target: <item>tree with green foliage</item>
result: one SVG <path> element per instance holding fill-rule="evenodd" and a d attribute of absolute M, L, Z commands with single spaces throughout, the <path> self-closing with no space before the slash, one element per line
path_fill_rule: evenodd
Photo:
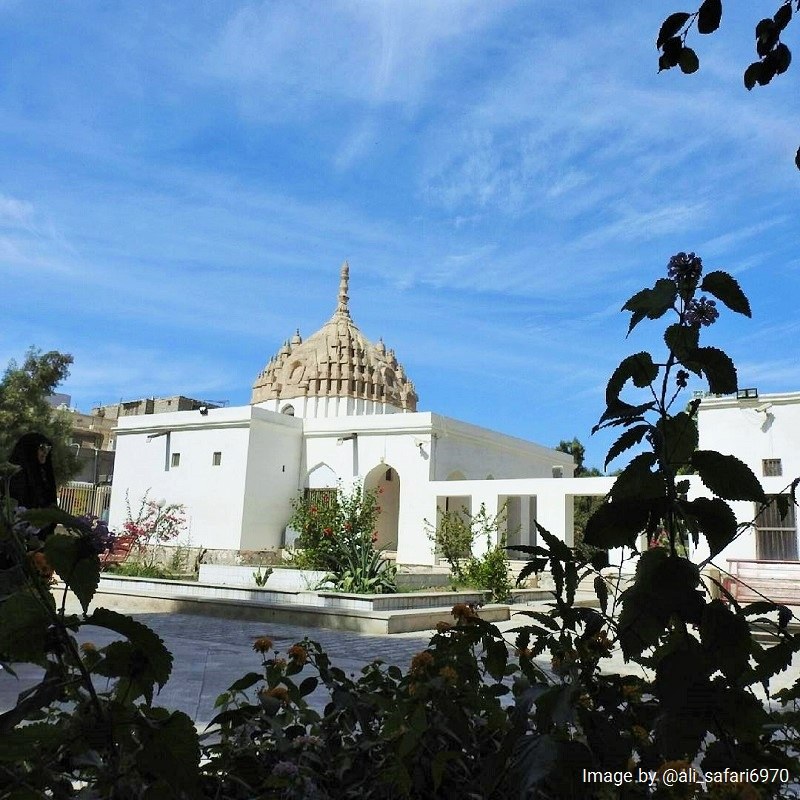
<path fill-rule="evenodd" d="M 57 484 L 67 480 L 79 469 L 77 455 L 69 445 L 72 427 L 69 415 L 57 412 L 47 403 L 47 397 L 69 376 L 69 367 L 73 362 L 72 356 L 55 351 L 44 353 L 32 346 L 27 352 L 24 362 L 20 367 L 12 358 L 0 382 L 0 460 L 7 461 L 15 442 L 24 434 L 33 431 L 39 432 L 53 442 L 52 458 Z"/>
<path fill-rule="evenodd" d="M 693 28 L 700 34 L 712 34 L 720 28 L 723 15 L 723 0 L 704 0 L 699 8 L 692 13 L 683 11 L 670 14 L 663 23 L 659 31 L 656 43 L 659 52 L 659 71 L 679 67 L 684 74 L 691 74 L 699 70 L 700 62 L 695 50 L 685 44 Z M 764 17 L 755 25 L 755 46 L 757 59 L 748 65 L 743 74 L 744 87 L 749 91 L 756 86 L 766 86 L 775 77 L 786 72 L 791 62 L 791 51 L 781 38 L 793 18 L 794 12 L 800 12 L 800 0 L 783 0 L 772 17 Z M 800 147 L 795 156 L 796 167 L 800 170 Z"/>
<path fill-rule="evenodd" d="M 603 473 L 595 467 L 586 469 L 584 465 L 585 459 L 585 447 L 576 436 L 572 441 L 561 440 L 555 448 L 556 450 L 572 456 L 575 463 L 574 477 L 591 477 L 602 476 Z"/>

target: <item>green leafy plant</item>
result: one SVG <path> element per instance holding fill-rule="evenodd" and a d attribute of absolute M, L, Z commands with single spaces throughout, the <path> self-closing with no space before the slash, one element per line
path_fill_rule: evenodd
<path fill-rule="evenodd" d="M 35 664 L 43 669 L 42 680 L 21 694 L 15 707 L 0 715 L 0 786 L 4 797 L 78 797 L 133 797 L 194 797 L 198 783 L 199 741 L 192 720 L 184 714 L 152 706 L 154 691 L 165 684 L 172 669 L 172 657 L 161 640 L 147 627 L 122 614 L 100 608 L 88 611 L 99 582 L 100 564 L 98 555 L 107 545 L 109 536 L 104 524 L 75 518 L 57 509 L 31 510 L 20 513 L 6 495 L 0 517 L 0 534 L 6 574 L 13 575 L 0 602 L 0 663 L 11 676 L 17 663 Z M 122 637 L 103 648 L 78 644 L 74 634 L 94 627 L 104 628 Z M 35 535 L 41 527 L 53 523 L 63 526 L 42 544 Z M 83 615 L 65 613 L 68 590 L 75 594 Z M 56 603 L 51 587 L 54 571 L 63 581 L 60 604 Z"/>
<path fill-rule="evenodd" d="M 262 655 L 262 666 L 233 683 L 217 700 L 219 713 L 214 720 L 203 773 L 220 798 L 365 798 L 392 800 L 397 798 L 508 797 L 514 787 L 505 770 L 516 737 L 528 724 L 509 707 L 504 708 L 499 698 L 512 695 L 505 677 L 515 671 L 499 632 L 467 606 L 455 606 L 456 625 L 442 623 L 427 648 L 415 655 L 407 672 L 376 660 L 351 677 L 333 665 L 318 643 L 306 639 L 279 653 L 267 636 L 255 640 L 254 649 Z M 323 693 L 326 699 L 322 715 L 308 706 L 311 693 Z"/>
<path fill-rule="evenodd" d="M 340 487 L 312 496 L 301 495 L 292 502 L 294 511 L 289 526 L 302 532 L 297 543 L 303 555 L 295 558 L 295 562 L 313 569 L 326 570 L 327 574 L 320 585 L 332 586 L 335 590 L 358 593 L 391 593 L 396 591 L 396 568 L 375 545 L 377 538 L 377 522 L 380 511 L 378 492 L 365 489 L 357 483 L 349 494 Z"/>
<path fill-rule="evenodd" d="M 436 553 L 446 561 L 450 569 L 452 579 L 456 583 L 466 583 L 466 577 L 464 572 L 463 563 L 472 553 L 472 545 L 477 535 L 469 521 L 464 518 L 469 516 L 466 507 L 460 511 L 438 509 L 436 525 L 432 526 L 430 522 L 425 521 L 427 537 L 434 543 Z"/>
<path fill-rule="evenodd" d="M 147 563 L 143 563 L 136 560 L 131 560 L 114 566 L 110 574 L 126 577 L 133 577 L 150 578 L 166 580 L 174 577 L 173 573 L 169 570 L 157 564 Z"/>
<path fill-rule="evenodd" d="M 561 678 L 557 704 L 534 699 L 540 734 L 557 744 L 569 733 L 573 762 L 619 769 L 633 763 L 655 774 L 674 763 L 685 771 L 694 763 L 706 771 L 738 766 L 797 770 L 797 708 L 773 709 L 767 706 L 769 679 L 787 667 L 800 647 L 800 635 L 789 632 L 790 609 L 766 602 L 742 606 L 720 585 L 725 601 L 711 598 L 701 580 L 701 569 L 750 526 L 738 523 L 727 501 L 748 500 L 764 506 L 769 501 L 753 472 L 735 456 L 699 449 L 695 419 L 700 400 L 691 401 L 687 410 L 672 411 L 691 374 L 705 379 L 712 394 L 736 392 L 738 375 L 731 360 L 721 349 L 700 345 L 700 332 L 718 319 L 717 302 L 750 317 L 750 305 L 735 279 L 721 271 L 704 274 L 700 257 L 680 252 L 669 261 L 667 276 L 630 298 L 623 308 L 631 313 L 629 333 L 643 320 L 672 316 L 663 336 L 667 352 L 661 360 L 641 351 L 623 360 L 607 384 L 606 409 L 595 429 L 617 427 L 623 430 L 609 450 L 605 465 L 637 444 L 644 448 L 620 473 L 608 497 L 587 522 L 584 542 L 596 549 L 590 558 L 539 528 L 545 547 L 525 548 L 533 557 L 521 576 L 549 567 L 555 584 L 555 606 L 550 614 L 531 613 L 537 624 L 520 630 L 520 646 L 551 652 L 553 671 Z M 601 571 L 608 565 L 606 550 L 624 547 L 638 559 L 632 583 L 620 593 Z M 618 646 L 626 660 L 644 669 L 642 677 L 596 674 L 598 661 Z M 581 579 L 592 575 L 601 611 L 574 607 L 575 591 Z M 688 500 L 689 482 L 681 473 L 689 465 L 712 496 Z M 702 535 L 712 555 L 699 565 L 684 557 L 691 541 L 696 547 Z M 795 707 L 800 683 L 772 698 Z M 758 785 L 759 796 L 782 797 L 780 785 Z M 559 780 L 551 773 L 534 782 L 546 794 Z M 645 395 L 631 402 L 621 398 L 629 383 Z M 638 544 L 643 534 L 661 545 L 639 553 Z M 794 500 L 795 480 L 781 502 L 785 509 Z M 533 757 L 527 768 L 535 774 L 542 762 Z"/>
<path fill-rule="evenodd" d="M 254 581 L 258 587 L 264 587 L 273 571 L 272 567 L 259 566 L 257 570 L 253 572 L 253 577 Z"/>
<path fill-rule="evenodd" d="M 512 585 L 509 573 L 505 528 L 507 513 L 505 506 L 493 518 L 482 503 L 477 513 L 471 516 L 465 508 L 460 511 L 439 511 L 436 529 L 426 522 L 426 531 L 435 548 L 447 562 L 450 568 L 453 586 L 466 585 L 490 591 L 492 602 L 506 602 L 510 596 Z M 474 542 L 484 540 L 485 544 L 482 555 L 475 557 L 473 550 Z"/>

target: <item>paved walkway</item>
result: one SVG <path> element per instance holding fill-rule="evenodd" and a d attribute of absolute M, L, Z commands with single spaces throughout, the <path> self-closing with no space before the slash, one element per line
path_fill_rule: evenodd
<path fill-rule="evenodd" d="M 182 614 L 135 614 L 134 617 L 152 628 L 164 640 L 174 657 L 173 671 L 169 681 L 155 701 L 163 707 L 182 710 L 191 716 L 201 729 L 214 716 L 214 701 L 233 681 L 250 671 L 259 671 L 261 657 L 252 651 L 254 638 L 265 634 L 272 639 L 276 649 L 285 652 L 288 647 L 306 636 L 320 643 L 331 659 L 333 665 L 357 675 L 363 666 L 378 658 L 406 669 L 413 655 L 426 647 L 433 631 L 380 636 L 319 629 Z M 42 671 L 33 666 L 23 664 L 18 671 L 19 681 L 4 672 L 0 672 L 0 712 L 12 708 L 19 693 L 37 680 Z M 99 648 L 120 637 L 104 629 L 85 627 L 78 640 L 94 642 Z M 792 684 L 800 674 L 800 658 L 796 658 L 791 668 L 777 677 L 773 684 L 773 691 Z M 611 659 L 603 662 L 605 669 L 625 673 L 633 673 L 640 668 L 625 664 L 620 653 L 615 653 Z M 311 704 L 321 711 L 328 697 L 323 686 L 311 696 Z M 511 620 L 497 626 L 506 631 L 524 624 L 530 619 L 523 616 L 512 616 Z"/>
<path fill-rule="evenodd" d="M 213 717 L 215 700 L 232 682 L 246 673 L 260 670 L 260 656 L 252 650 L 253 641 L 264 634 L 272 639 L 277 650 L 283 651 L 306 636 L 320 643 L 336 666 L 348 673 L 358 674 L 363 666 L 378 658 L 406 669 L 413 655 L 427 646 L 431 632 L 381 636 L 254 622 L 181 614 L 136 614 L 134 618 L 149 626 L 164 640 L 174 658 L 172 676 L 154 702 L 163 707 L 185 711 L 202 727 Z M 0 672 L 0 712 L 13 707 L 19 693 L 36 681 L 42 671 L 33 665 L 19 665 L 17 680 L 5 672 Z M 79 642 L 90 641 L 99 648 L 121 637 L 104 629 L 87 627 L 80 630 Z M 322 709 L 325 696 L 320 691 L 316 702 L 312 704 Z"/>

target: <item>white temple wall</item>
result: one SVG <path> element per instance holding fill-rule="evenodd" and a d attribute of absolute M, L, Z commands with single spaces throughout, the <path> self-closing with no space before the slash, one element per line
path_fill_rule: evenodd
<path fill-rule="evenodd" d="M 560 468 L 565 477 L 571 477 L 575 465 L 571 456 L 536 444 L 437 415 L 431 415 L 433 426 L 433 458 L 432 479 L 437 480 L 448 480 L 451 474 L 462 475 L 468 480 L 530 478 L 552 478 L 554 466 Z"/>
<path fill-rule="evenodd" d="M 206 417 L 194 419 L 194 411 L 147 416 L 147 425 L 142 425 L 142 417 L 121 418 L 117 432 L 117 451 L 109 517 L 111 529 L 121 530 L 126 518 L 126 492 L 129 497 L 134 516 L 146 491 L 151 499 L 183 504 L 186 508 L 192 545 L 213 548 L 240 548 L 243 503 L 249 436 L 249 408 L 241 409 L 211 409 Z M 221 453 L 219 466 L 213 463 L 215 452 Z M 180 462 L 175 466 L 173 459 L 177 454 Z"/>
<path fill-rule="evenodd" d="M 784 486 L 800 475 L 800 393 L 770 394 L 747 400 L 738 400 L 734 398 L 705 398 L 701 401 L 699 412 L 700 449 L 716 450 L 724 454 L 734 454 L 751 468 L 760 479 L 764 476 L 763 461 L 767 459 L 781 459 Z"/>
<path fill-rule="evenodd" d="M 284 530 L 292 512 L 291 501 L 298 492 L 303 443 L 302 424 L 300 420 L 254 408 L 251 425 L 244 498 L 240 549 L 257 550 L 279 548 L 283 546 Z"/>

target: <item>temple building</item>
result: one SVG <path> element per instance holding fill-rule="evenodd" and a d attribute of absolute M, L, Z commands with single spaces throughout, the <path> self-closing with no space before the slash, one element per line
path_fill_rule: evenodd
<path fill-rule="evenodd" d="M 231 408 L 211 408 L 119 418 L 116 433 L 116 463 L 110 510 L 110 526 L 121 528 L 129 505 L 134 512 L 144 494 L 187 507 L 192 544 L 214 549 L 266 550 L 285 546 L 292 499 L 302 492 L 352 486 L 356 482 L 382 493 L 377 546 L 395 552 L 399 564 L 434 564 L 435 556 L 425 528 L 436 520 L 437 510 L 466 508 L 474 513 L 482 503 L 492 515 L 503 505 L 508 509 L 508 527 L 519 544 L 535 540 L 535 520 L 553 516 L 551 524 L 563 532 L 571 528 L 571 506 L 566 512 L 563 494 L 549 512 L 526 487 L 531 479 L 571 478 L 574 467 L 571 456 L 540 445 L 419 409 L 416 388 L 392 349 L 369 341 L 354 323 L 349 308 L 349 266 L 342 265 L 335 313 L 318 331 L 304 340 L 298 331 L 279 348 L 254 381 L 250 406 Z"/>

